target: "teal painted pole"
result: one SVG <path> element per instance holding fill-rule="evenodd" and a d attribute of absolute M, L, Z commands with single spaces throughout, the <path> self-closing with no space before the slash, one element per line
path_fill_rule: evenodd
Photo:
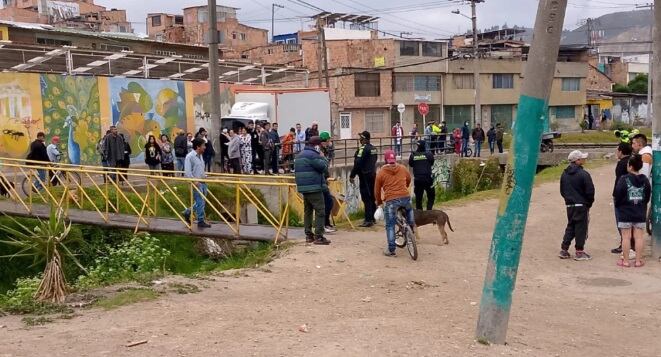
<path fill-rule="evenodd" d="M 661 259 L 661 68 L 659 67 L 661 50 L 661 35 L 658 26 L 654 25 L 652 54 L 650 57 L 651 68 L 655 69 L 649 75 L 654 77 L 652 82 L 654 87 L 647 88 L 653 93 L 653 112 L 652 116 L 653 136 L 652 144 L 653 148 L 653 157 L 652 180 L 653 187 L 652 204 L 652 249 L 653 259 Z M 655 0 L 655 4 L 652 8 L 654 13 L 654 24 L 661 23 L 661 0 Z"/>
<path fill-rule="evenodd" d="M 540 0 L 534 30 L 534 38 L 525 68 L 522 89 L 518 107 L 517 118 L 514 125 L 513 138 L 500 198 L 500 202 L 488 262 L 475 338 L 482 341 L 504 345 L 506 338 L 513 292 L 515 285 L 523 239 L 539 152 L 541 137 L 548 106 L 548 99 L 551 91 L 567 3 L 567 0 Z"/>

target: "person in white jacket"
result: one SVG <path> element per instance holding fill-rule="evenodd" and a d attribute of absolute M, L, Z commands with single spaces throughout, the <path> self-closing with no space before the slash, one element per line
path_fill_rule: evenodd
<path fill-rule="evenodd" d="M 652 177 L 651 176 L 651 172 L 653 160 L 653 152 L 651 146 L 648 146 L 647 137 L 643 134 L 638 134 L 633 137 L 632 142 L 632 146 L 634 153 L 641 155 L 643 162 L 643 167 L 640 171 L 640 173 L 645 175 L 649 179 L 651 184 Z"/>

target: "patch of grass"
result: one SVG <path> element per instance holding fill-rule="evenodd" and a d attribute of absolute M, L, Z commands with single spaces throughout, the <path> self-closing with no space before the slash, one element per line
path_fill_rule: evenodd
<path fill-rule="evenodd" d="M 155 300 L 160 294 L 151 289 L 128 289 L 123 291 L 122 291 L 111 297 L 100 299 L 94 305 L 102 308 L 106 310 L 114 309 L 123 306 L 140 302 Z"/>
<path fill-rule="evenodd" d="M 172 283 L 167 286 L 171 289 L 170 290 L 176 293 L 181 294 L 188 294 L 197 293 L 201 291 L 201 290 L 197 285 L 186 283 Z"/>
<path fill-rule="evenodd" d="M 215 270 L 220 271 L 233 269 L 254 268 L 268 263 L 273 260 L 277 253 L 277 250 L 273 244 L 265 242 L 259 242 L 255 248 L 246 250 L 239 253 L 233 254 L 227 258 L 217 263 Z"/>
<path fill-rule="evenodd" d="M 567 163 L 565 163 L 560 165 L 551 167 L 544 169 L 538 173 L 535 178 L 535 184 L 537 185 L 550 182 L 557 181 L 559 180 L 563 172 L 567 166 Z M 597 160 L 588 160 L 584 167 L 588 170 L 598 168 L 611 163 L 607 160 L 599 159 Z"/>
<path fill-rule="evenodd" d="M 490 342 L 485 338 L 479 338 L 478 337 L 477 342 L 480 344 L 488 346 L 490 345 Z"/>
<path fill-rule="evenodd" d="M 165 259 L 165 270 L 176 274 L 189 275 L 201 272 L 206 272 L 214 270 L 218 263 L 210 259 L 201 256 L 196 250 L 196 243 L 198 239 L 190 236 L 163 234 L 154 234 L 160 241 L 159 245 L 163 248 L 167 249 L 171 254 Z"/>
<path fill-rule="evenodd" d="M 51 318 L 43 316 L 39 316 L 35 317 L 31 316 L 27 316 L 22 318 L 22 322 L 27 326 L 38 326 L 53 322 L 54 320 Z"/>

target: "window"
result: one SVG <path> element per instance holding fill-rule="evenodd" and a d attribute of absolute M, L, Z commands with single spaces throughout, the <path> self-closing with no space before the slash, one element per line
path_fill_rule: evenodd
<path fill-rule="evenodd" d="M 130 48 L 126 46 L 112 45 L 105 44 L 101 44 L 100 47 L 101 50 L 105 51 L 114 52 L 129 51 L 131 49 Z"/>
<path fill-rule="evenodd" d="M 499 122 L 502 126 L 506 131 L 512 127 L 513 117 L 513 105 L 491 105 L 491 122 L 494 126 Z"/>
<path fill-rule="evenodd" d="M 232 39 L 237 39 L 237 33 L 236 32 L 232 32 Z"/>
<path fill-rule="evenodd" d="M 440 85 L 440 77 L 431 75 L 416 75 L 415 78 L 415 91 L 439 91 Z"/>
<path fill-rule="evenodd" d="M 37 43 L 40 44 L 48 45 L 67 46 L 71 46 L 73 42 L 69 41 L 58 40 L 47 38 L 41 38 L 37 37 Z"/>
<path fill-rule="evenodd" d="M 157 27 L 161 26 L 161 16 L 159 15 L 155 16 L 152 16 L 151 21 L 152 19 L 152 25 L 153 27 Z"/>
<path fill-rule="evenodd" d="M 423 42 L 422 45 L 422 55 L 428 57 L 442 57 L 442 45 L 441 43 L 429 42 Z"/>
<path fill-rule="evenodd" d="M 409 75 L 395 75 L 395 91 L 398 92 L 413 92 L 414 90 L 414 77 Z"/>
<path fill-rule="evenodd" d="M 556 107 L 555 108 L 555 115 L 556 119 L 575 119 L 575 107 L 573 106 L 558 106 Z"/>
<path fill-rule="evenodd" d="M 127 33 L 126 28 L 125 26 L 121 26 L 120 24 L 119 28 L 119 32 L 125 33 L 126 31 Z"/>
<path fill-rule="evenodd" d="M 444 113 L 445 115 L 444 120 L 446 121 L 449 132 L 455 128 L 459 128 L 463 126 L 464 122 L 468 121 L 471 122 L 472 120 L 472 116 L 473 106 L 468 105 L 464 106 L 444 106 Z"/>
<path fill-rule="evenodd" d="M 419 56 L 420 52 L 419 51 L 419 42 L 411 41 L 400 41 L 400 55 L 403 56 Z"/>
<path fill-rule="evenodd" d="M 493 74 L 493 88 L 496 89 L 510 89 L 514 88 L 513 79 L 513 75 L 511 74 Z"/>
<path fill-rule="evenodd" d="M 473 89 L 475 88 L 474 83 L 474 75 L 472 74 L 453 74 L 453 80 L 454 88 L 457 89 Z"/>
<path fill-rule="evenodd" d="M 562 91 L 567 91 L 572 92 L 581 90 L 580 89 L 580 78 L 562 78 Z"/>
<path fill-rule="evenodd" d="M 176 55 L 176 52 L 172 51 L 160 50 L 155 50 L 155 54 L 158 55 L 171 57 Z"/>
<path fill-rule="evenodd" d="M 384 111 L 366 111 L 365 116 L 365 129 L 371 133 L 385 133 L 384 126 Z"/>
<path fill-rule="evenodd" d="M 297 40 L 296 38 L 290 38 L 286 40 L 286 43 L 289 44 L 295 44 Z"/>
<path fill-rule="evenodd" d="M 176 15 L 174 18 L 174 23 L 177 25 L 183 25 L 184 23 L 184 17 L 179 15 Z"/>
<path fill-rule="evenodd" d="M 380 97 L 380 73 L 359 73 L 355 75 L 355 97 Z"/>
<path fill-rule="evenodd" d="M 240 33 L 240 40 L 245 41 L 247 39 L 247 35 L 244 33 Z"/>

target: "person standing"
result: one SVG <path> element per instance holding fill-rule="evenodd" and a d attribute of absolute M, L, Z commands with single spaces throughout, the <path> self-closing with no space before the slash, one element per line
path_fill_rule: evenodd
<path fill-rule="evenodd" d="M 289 132 L 284 138 L 282 144 L 282 155 L 284 171 L 285 173 L 289 173 L 291 170 L 291 166 L 290 166 L 293 161 L 296 132 L 295 128 L 290 128 Z"/>
<path fill-rule="evenodd" d="M 408 169 L 402 165 L 397 163 L 395 153 L 391 150 L 385 150 L 384 155 L 385 164 L 379 171 L 375 181 L 374 193 L 377 205 L 380 206 L 385 202 L 384 207 L 384 213 L 387 241 L 388 246 L 384 252 L 385 256 L 394 257 L 396 248 L 395 235 L 395 228 L 397 221 L 397 212 L 400 207 L 405 208 L 406 212 L 407 223 L 415 230 L 414 215 L 411 205 L 411 199 L 409 193 L 409 189 L 411 182 L 411 176 Z"/>
<path fill-rule="evenodd" d="M 176 166 L 176 170 L 183 173 L 184 168 L 184 164 L 185 158 L 188 152 L 187 147 L 187 139 L 185 134 L 183 131 L 179 131 L 176 138 L 175 137 L 174 146 L 175 156 L 177 165 Z"/>
<path fill-rule="evenodd" d="M 503 154 L 503 145 L 504 135 L 504 131 L 500 123 L 496 123 L 496 142 L 498 149 L 499 153 Z"/>
<path fill-rule="evenodd" d="M 130 168 L 130 163 L 132 151 L 128 140 L 124 135 L 125 134 L 120 134 L 121 137 L 124 142 L 124 157 L 122 161 L 120 166 L 123 168 L 122 173 L 120 177 L 120 181 L 126 181 L 128 178 L 126 174 L 128 171 L 129 166 Z"/>
<path fill-rule="evenodd" d="M 271 157 L 271 162 L 270 166 L 273 174 L 279 174 L 279 155 L 281 143 L 280 138 L 278 131 L 278 123 L 273 123 L 269 132 L 270 137 L 272 144 L 273 142 L 273 147 Z"/>
<path fill-rule="evenodd" d="M 106 138 L 104 143 L 107 163 L 109 168 L 121 168 L 121 165 L 124 158 L 125 142 L 123 138 L 118 133 L 116 126 L 110 126 L 110 134 Z M 116 174 L 110 174 L 111 180 L 116 180 Z"/>
<path fill-rule="evenodd" d="M 259 143 L 262 148 L 263 152 L 263 163 L 264 175 L 270 175 L 270 169 L 272 164 L 271 160 L 271 156 L 273 152 L 274 145 L 270 134 L 270 124 L 266 123 L 262 129 L 259 137 L 260 141 Z"/>
<path fill-rule="evenodd" d="M 51 138 L 51 144 L 48 145 L 46 149 L 49 160 L 52 164 L 58 164 L 61 159 L 61 154 L 58 147 L 60 140 L 59 136 L 55 136 Z M 49 169 L 49 179 L 50 183 L 54 186 L 60 183 L 55 174 L 55 171 Z"/>
<path fill-rule="evenodd" d="M 433 173 L 434 155 L 426 151 L 426 142 L 423 140 L 418 141 L 418 146 L 416 152 L 411 154 L 409 158 L 409 166 L 413 169 L 414 183 L 414 192 L 416 200 L 416 209 L 422 210 L 424 193 L 426 192 L 427 196 L 427 210 L 432 210 L 435 202 L 435 191 L 433 179 Z"/>
<path fill-rule="evenodd" d="M 467 120 L 462 127 L 461 130 L 461 157 L 466 157 L 468 153 L 468 149 L 470 138 L 470 132 L 469 123 Z"/>
<path fill-rule="evenodd" d="M 205 150 L 205 145 L 204 140 L 200 138 L 197 138 L 192 141 L 193 149 L 186 157 L 185 162 L 184 177 L 192 179 L 205 179 L 207 176 L 205 170 L 205 164 L 202 156 Z M 192 209 L 188 207 L 183 213 L 184 219 L 189 223 L 191 223 L 191 212 L 194 211 L 198 228 L 209 228 L 212 226 L 204 220 L 206 201 L 205 203 L 205 198 L 208 189 L 206 183 L 197 181 L 193 183 L 194 187 L 192 188 L 194 201 Z"/>
<path fill-rule="evenodd" d="M 443 154 L 446 152 L 445 149 L 447 141 L 447 137 L 448 131 L 447 125 L 445 121 L 442 121 L 440 126 L 438 128 L 439 138 L 438 136 L 439 143 L 438 141 L 437 146 L 440 150 L 440 153 Z"/>
<path fill-rule="evenodd" d="M 651 172 L 653 161 L 653 153 L 652 148 L 648 146 L 648 142 L 647 137 L 643 134 L 637 134 L 633 136 L 631 143 L 632 143 L 632 148 L 634 153 L 640 155 L 643 161 L 643 165 L 640 171 L 643 174 L 651 181 Z"/>
<path fill-rule="evenodd" d="M 221 172 L 227 172 L 227 168 L 229 161 L 228 151 L 228 147 L 230 139 L 229 133 L 227 128 L 223 128 L 222 132 L 221 132 L 219 144 L 220 148 L 221 166 Z"/>
<path fill-rule="evenodd" d="M 328 180 L 330 177 L 330 173 L 328 169 L 330 167 L 332 147 L 330 147 L 332 144 L 331 137 L 329 132 L 324 131 L 320 133 L 321 144 L 319 146 L 319 150 L 322 157 L 326 160 L 327 168 L 324 174 L 324 178 L 326 185 L 323 190 L 325 213 L 324 225 L 325 227 L 325 233 L 335 233 L 336 231 L 331 222 L 331 216 L 334 204 L 333 198 L 328 185 Z"/>
<path fill-rule="evenodd" d="M 454 146 L 454 150 L 457 155 L 461 155 L 462 143 L 462 131 L 460 128 L 456 128 L 453 130 L 452 137 L 452 141 Z"/>
<path fill-rule="evenodd" d="M 164 172 L 164 176 L 173 177 L 174 175 L 174 159 L 172 143 L 167 135 L 163 134 L 160 139 L 161 139 L 160 147 L 161 151 L 161 168 Z"/>
<path fill-rule="evenodd" d="M 229 132 L 230 139 L 227 150 L 229 163 L 229 169 L 231 173 L 236 174 L 241 174 L 241 140 L 240 136 L 236 134 L 232 129 Z"/>
<path fill-rule="evenodd" d="M 430 121 L 424 129 L 424 135 L 423 139 L 430 143 L 429 148 L 433 155 L 434 152 L 435 153 L 436 144 L 434 139 L 433 141 L 433 121 Z"/>
<path fill-rule="evenodd" d="M 632 153 L 632 146 L 628 143 L 621 142 L 618 144 L 617 153 L 618 162 L 615 169 L 615 180 L 612 195 L 615 203 L 615 197 L 617 185 L 621 177 L 627 175 L 628 173 L 629 158 L 631 157 Z M 614 207 L 615 218 L 616 222 L 616 226 L 618 230 L 618 234 L 620 235 L 620 243 L 618 247 L 611 250 L 613 254 L 622 254 L 622 236 L 621 231 L 617 225 L 620 220 L 619 217 L 619 212 L 617 207 Z M 635 247 L 635 244 L 632 244 L 631 247 Z"/>
<path fill-rule="evenodd" d="M 161 151 L 160 146 L 156 142 L 154 135 L 150 135 L 146 144 L 144 148 L 145 150 L 145 162 L 148 166 L 151 172 L 149 173 L 152 175 L 156 175 L 157 173 L 156 171 L 160 169 L 161 157 Z M 123 150 L 122 152 L 122 159 L 123 157 Z"/>
<path fill-rule="evenodd" d="M 252 156 L 251 160 L 252 166 L 252 172 L 257 174 L 258 170 L 261 166 L 260 162 L 263 158 L 263 149 L 260 144 L 259 136 L 260 136 L 261 127 L 251 122 L 248 125 L 248 134 L 250 135 L 251 145 L 251 152 Z"/>
<path fill-rule="evenodd" d="M 622 258 L 618 261 L 617 265 L 623 267 L 629 267 L 630 239 L 635 239 L 636 252 L 642 252 L 644 247 L 644 230 L 646 226 L 647 216 L 647 206 L 651 197 L 651 186 L 649 181 L 645 175 L 638 173 L 643 165 L 642 157 L 638 154 L 630 156 L 628 164 L 628 173 L 619 179 L 615 189 L 615 206 L 619 213 L 618 229 L 619 227 L 622 237 Z M 642 260 L 642 254 L 636 254 L 635 259 L 635 267 L 641 267 L 645 264 Z"/>
<path fill-rule="evenodd" d="M 49 166 L 48 163 L 50 163 L 49 157 L 47 152 L 47 148 L 45 144 L 45 135 L 42 131 L 37 134 L 37 139 L 31 143 L 29 152 L 26 159 L 35 162 L 28 162 L 27 165 L 38 166 Z M 37 190 L 41 190 L 46 182 L 46 169 L 37 169 L 37 175 L 39 179 L 35 181 L 34 185 Z"/>
<path fill-rule="evenodd" d="M 578 261 L 590 260 L 591 256 L 583 250 L 588 236 L 589 211 L 594 201 L 595 189 L 590 174 L 582 168 L 589 154 L 576 150 L 568 155 L 569 166 L 564 171 L 561 177 L 560 184 L 560 193 L 564 199 L 567 211 L 568 223 L 565 232 L 559 255 L 560 259 L 568 259 L 572 257 L 568 251 L 573 240 L 575 239 L 575 243 L 576 253 L 574 259 Z"/>
<path fill-rule="evenodd" d="M 295 180 L 297 187 L 297 191 L 303 195 L 304 207 L 304 226 L 307 243 L 313 243 L 319 245 L 327 245 L 332 242 L 323 236 L 324 232 L 325 206 L 323 192 L 326 182 L 324 175 L 328 169 L 326 160 L 320 154 L 316 147 L 322 144 L 320 136 L 314 136 L 307 140 L 307 144 L 302 152 L 297 155 L 295 162 Z M 312 226 L 313 216 L 314 214 L 314 231 Z"/>
<path fill-rule="evenodd" d="M 208 136 L 208 132 L 204 128 L 200 128 L 198 133 L 196 137 L 200 138 L 204 141 L 205 145 L 205 151 L 203 154 L 203 159 L 205 164 L 205 168 L 207 172 L 211 172 L 212 168 L 213 160 L 215 156 L 215 150 L 213 146 L 213 142 L 211 140 Z"/>
<path fill-rule="evenodd" d="M 361 147 L 359 147 L 354 156 L 354 165 L 350 174 L 350 181 L 353 185 L 356 176 L 358 176 L 359 180 L 361 198 L 364 204 L 365 214 L 364 220 L 360 227 L 372 227 L 375 223 L 374 215 L 376 208 L 374 193 L 374 187 L 376 176 L 376 170 L 377 152 L 370 142 L 371 134 L 366 130 L 359 134 Z"/>
<path fill-rule="evenodd" d="M 193 151 L 193 148 L 192 141 L 194 138 L 192 133 L 188 132 L 187 135 L 187 140 L 186 144 L 187 146 L 186 155 L 192 151 Z"/>
<path fill-rule="evenodd" d="M 253 163 L 253 156 L 254 158 L 252 135 L 248 133 L 247 129 L 245 127 L 241 127 L 240 149 L 241 153 L 241 162 L 242 170 L 243 174 L 250 174 L 254 172 Z"/>
<path fill-rule="evenodd" d="M 395 147 L 395 152 L 397 156 L 401 156 L 402 154 L 402 141 L 404 133 L 402 128 L 400 122 L 396 122 L 396 124 L 392 127 L 391 131 L 391 135 L 393 139 L 394 149 Z"/>
<path fill-rule="evenodd" d="M 309 141 L 311 137 L 315 136 L 319 136 L 318 122 L 317 121 L 313 121 L 311 127 L 306 129 L 305 133 L 306 141 Z"/>
<path fill-rule="evenodd" d="M 488 130 L 487 135 L 490 154 L 493 155 L 495 150 L 496 134 L 496 130 L 494 126 L 492 125 L 490 129 Z"/>
<path fill-rule="evenodd" d="M 481 157 L 481 146 L 485 138 L 485 134 L 479 122 L 473 130 L 471 135 L 474 141 L 475 147 L 475 151 L 473 154 L 474 157 Z"/>
<path fill-rule="evenodd" d="M 418 138 L 419 134 L 418 126 L 417 123 L 413 123 L 412 127 L 409 134 L 411 138 L 411 140 L 415 140 Z"/>
<path fill-rule="evenodd" d="M 296 127 L 296 131 L 295 135 L 296 145 L 294 148 L 294 154 L 298 154 L 300 152 L 304 149 L 306 138 L 306 133 L 302 129 L 301 123 L 297 123 L 295 127 Z"/>

